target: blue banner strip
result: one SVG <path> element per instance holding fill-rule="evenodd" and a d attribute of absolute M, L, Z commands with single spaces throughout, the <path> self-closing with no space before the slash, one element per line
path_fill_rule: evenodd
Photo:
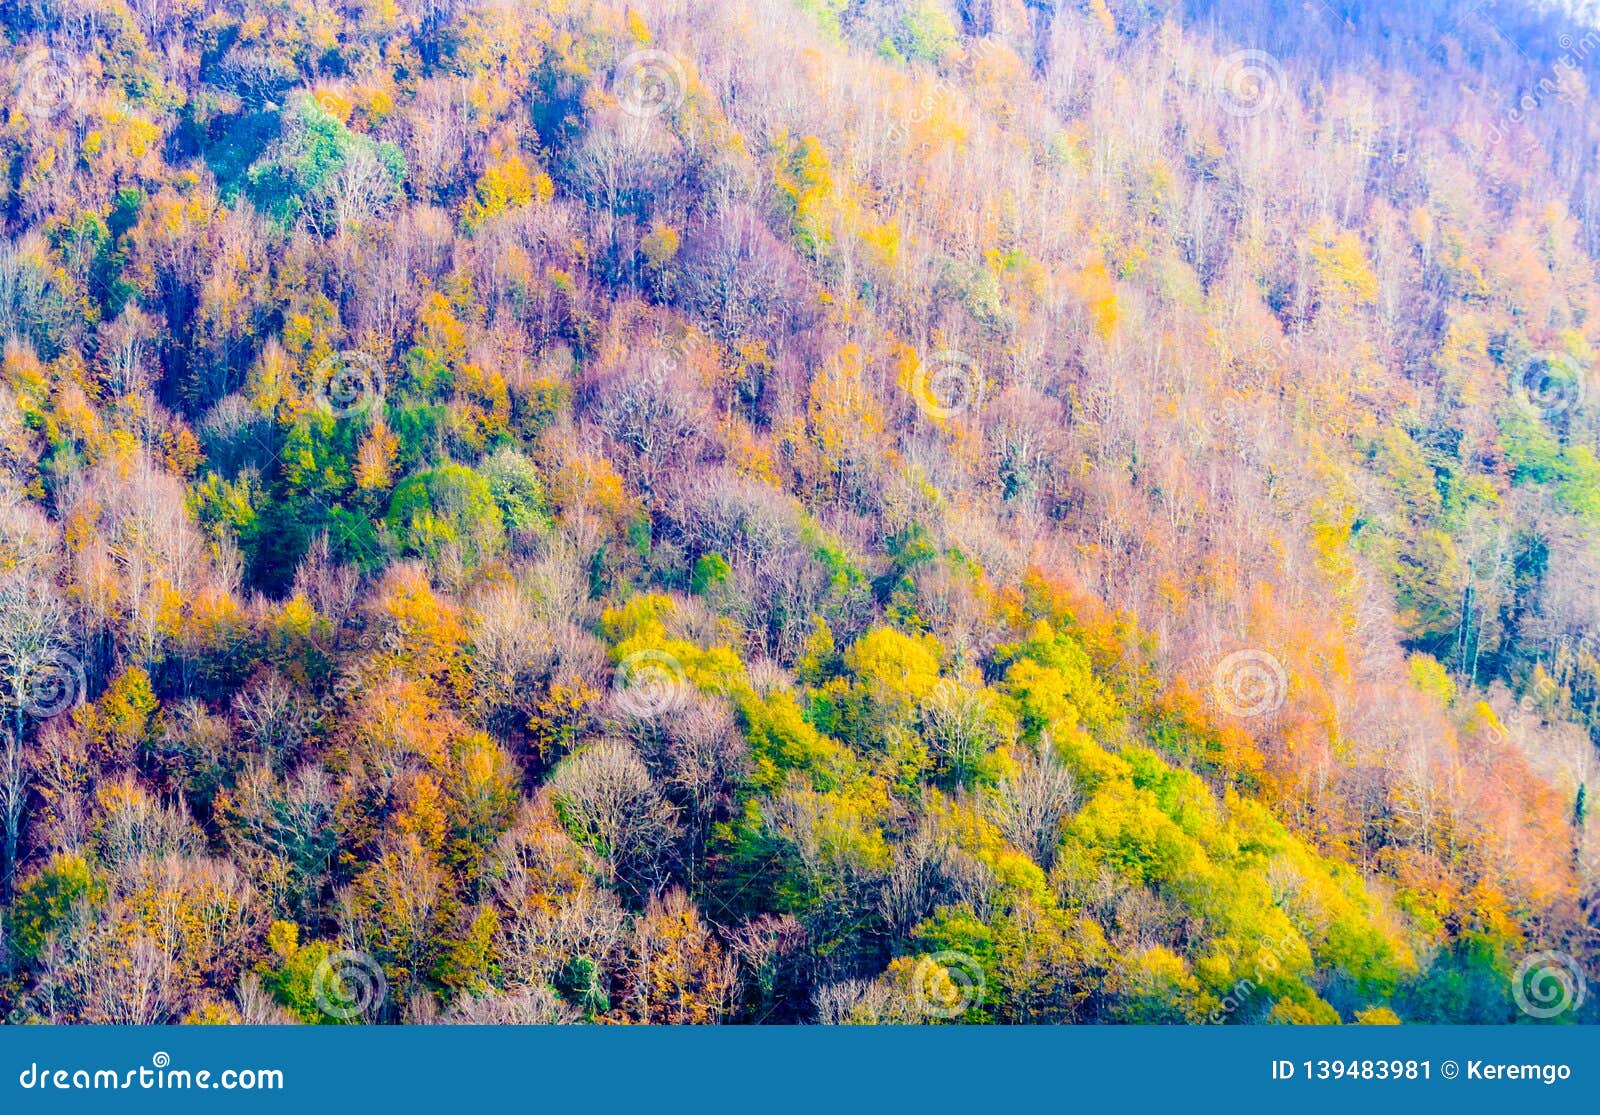
<path fill-rule="evenodd" d="M 1594 1111 L 1600 1094 L 1595 1026 L 1516 1027 L 852 1028 L 173 1027 L 169 1028 L 0 1027 L 0 1111 L 459 1111 L 483 1104 L 509 1104 L 512 1111 L 704 1111 L 807 1112 L 997 1111 L 1010 1104 L 1061 1112 L 1098 1104 L 1133 1111 L 1427 1111 L 1512 1111 L 1529 1104 L 1564 1111 Z"/>

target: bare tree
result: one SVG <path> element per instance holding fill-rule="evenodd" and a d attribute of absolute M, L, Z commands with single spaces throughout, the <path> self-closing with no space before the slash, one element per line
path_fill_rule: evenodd
<path fill-rule="evenodd" d="M 922 733 L 931 753 L 945 770 L 961 783 L 971 776 L 991 750 L 1006 741 L 1009 735 L 1008 726 L 999 714 L 992 697 L 985 690 L 947 679 L 939 681 L 922 703 L 920 710 Z"/>
<path fill-rule="evenodd" d="M 3 860 L 0 864 L 0 901 L 9 901 L 14 891 L 19 844 L 28 790 L 28 774 L 25 764 L 21 740 L 9 731 L 0 731 L 0 827 L 3 831 Z"/>
<path fill-rule="evenodd" d="M 563 1000 L 550 987 L 536 986 L 480 995 L 472 994 L 466 995 L 454 1002 L 439 1020 L 448 1025 L 549 1025 L 568 1024 L 582 1020 L 581 1012 Z"/>
<path fill-rule="evenodd" d="M 301 745 L 308 737 L 315 724 L 315 711 L 279 672 L 273 671 L 236 694 L 232 703 L 234 714 L 247 736 L 273 764 L 282 764 L 293 759 Z"/>
<path fill-rule="evenodd" d="M 354 607 L 360 587 L 360 574 L 355 568 L 340 563 L 334 558 L 328 534 L 324 531 L 313 539 L 295 573 L 294 592 L 305 594 L 320 614 L 330 619 L 335 625 L 342 626 Z"/>
<path fill-rule="evenodd" d="M 155 323 L 135 305 L 130 304 L 115 320 L 100 329 L 100 350 L 114 392 L 120 395 L 138 394 L 146 389 L 146 365 L 155 331 Z"/>
<path fill-rule="evenodd" d="M 8 713 L 8 723 L 0 732 L 0 853 L 0 900 L 9 900 L 14 889 L 20 840 L 28 803 L 28 767 L 24 753 L 24 741 L 33 721 L 63 710 L 82 697 L 81 667 L 64 656 L 66 609 L 49 584 L 26 574 L 13 574 L 0 585 L 0 699 Z"/>
<path fill-rule="evenodd" d="M 1076 807 L 1078 795 L 1075 779 L 1069 769 L 1057 759 L 1047 736 L 1041 743 L 1039 753 L 1020 747 L 1015 758 L 1017 769 L 1001 780 L 995 812 L 997 822 L 1008 839 L 1048 872 L 1053 864 L 1060 841 L 1062 823 Z"/>
<path fill-rule="evenodd" d="M 701 397 L 702 389 L 673 353 L 647 352 L 616 367 L 596 384 L 596 418 L 606 433 L 633 453 L 626 458 L 647 493 L 655 490 L 659 478 L 669 470 L 681 473 L 697 464 L 701 431 L 710 425 L 708 408 Z"/>
<path fill-rule="evenodd" d="M 604 739 L 573 754 L 558 767 L 549 784 L 553 802 L 568 828 L 583 842 L 610 861 L 616 880 L 642 898 L 664 887 L 681 830 L 674 808 L 661 794 L 634 748 L 624 740 Z"/>
<path fill-rule="evenodd" d="M 364 224 L 383 212 L 394 199 L 396 188 L 389 169 L 381 162 L 374 147 L 369 144 L 357 144 L 352 147 L 327 189 L 335 230 L 343 237 L 360 231 Z"/>
<path fill-rule="evenodd" d="M 56 695 L 37 692 L 42 684 L 55 685 L 45 674 L 60 669 L 62 652 L 66 642 L 66 609 L 52 587 L 29 574 L 12 574 L 0 582 L 0 699 L 7 709 L 12 734 L 19 740 L 24 738 L 32 720 L 41 711 L 40 700 L 48 695 L 50 708 L 56 704 Z"/>
<path fill-rule="evenodd" d="M 274 908 L 285 908 L 302 920 L 313 919 L 330 878 L 338 839 L 334 821 L 339 794 L 325 770 L 316 765 L 304 765 L 280 784 L 266 763 L 258 763 L 243 771 L 232 794 L 232 822 L 226 829 L 231 854 L 257 887 L 268 895 Z"/>
<path fill-rule="evenodd" d="M 578 847 L 561 828 L 546 797 L 526 805 L 516 825 L 501 838 L 488 863 L 489 894 L 499 913 L 496 940 L 507 982 L 513 986 L 539 987 L 556 982 L 564 969 L 569 969 L 569 992 L 578 998 L 603 988 L 607 964 L 625 932 L 624 913 L 615 893 L 594 884 L 593 855 Z"/>
<path fill-rule="evenodd" d="M 694 867 L 714 822 L 723 816 L 748 766 L 748 748 L 725 701 L 695 694 L 684 710 L 664 719 L 657 730 L 654 721 L 642 721 L 638 748 L 664 788 L 666 794 L 681 807 L 690 845 L 685 860 L 692 884 Z"/>

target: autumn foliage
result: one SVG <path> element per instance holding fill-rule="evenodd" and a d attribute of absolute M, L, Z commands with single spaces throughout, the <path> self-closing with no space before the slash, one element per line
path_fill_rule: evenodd
<path fill-rule="evenodd" d="M 1598 869 L 1591 807 L 1600 738 L 1600 197 L 1589 56 L 1569 89 L 1511 120 L 1501 110 L 1558 61 L 1557 38 L 1530 16 L 1519 49 L 1476 41 L 1451 18 L 1360 4 L 1346 26 L 1310 7 L 846 0 L 416 5 L 68 0 L 0 9 L 0 225 L 0 1007 L 18 1022 L 917 1023 L 1511 1021 L 1518 959 L 1552 949 L 1593 967 Z M 1271 58 L 1259 80 L 1233 80 L 1246 46 Z"/>

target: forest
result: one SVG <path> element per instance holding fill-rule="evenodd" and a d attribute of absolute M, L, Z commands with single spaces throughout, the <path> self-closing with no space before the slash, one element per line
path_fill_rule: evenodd
<path fill-rule="evenodd" d="M 9 1024 L 1360 1024 L 1600 1022 L 1600 750 L 1600 18 L 1578 6 L 1415 0 L 0 0 L 0 1014 Z"/>

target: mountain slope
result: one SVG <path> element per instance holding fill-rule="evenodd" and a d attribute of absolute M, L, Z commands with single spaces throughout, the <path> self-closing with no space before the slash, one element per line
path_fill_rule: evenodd
<path fill-rule="evenodd" d="M 980 2 L 413 6 L 141 5 L 0 8 L 12 44 L 0 179 L 4 598 L 6 1002 L 19 1016 L 64 1021 L 268 1020 L 989 1021 L 1500 1021 L 1529 1014 L 1520 978 L 1592 968 L 1595 859 L 1587 803 L 1600 733 L 1600 421 L 1590 54 L 1535 31 L 1369 8 Z"/>

